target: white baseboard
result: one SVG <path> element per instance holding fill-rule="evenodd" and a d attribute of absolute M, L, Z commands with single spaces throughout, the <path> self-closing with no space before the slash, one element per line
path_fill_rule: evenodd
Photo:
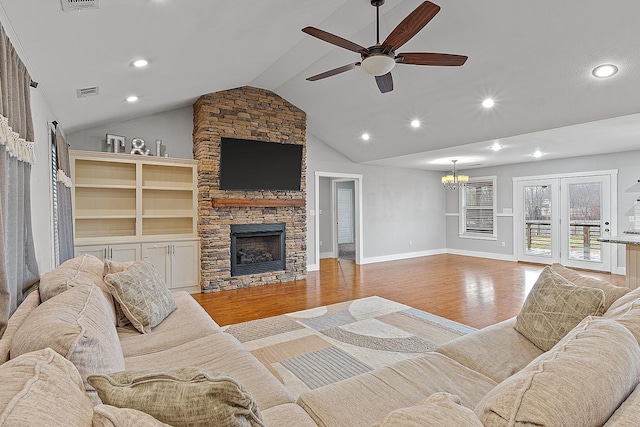
<path fill-rule="evenodd" d="M 417 252 L 405 253 L 373 257 L 362 258 L 362 264 L 369 264 L 381 262 L 400 260 L 441 254 L 447 253 L 445 249 L 437 249 L 435 250 L 421 251 Z"/>
<path fill-rule="evenodd" d="M 335 254 L 332 252 L 320 252 L 320 259 L 331 258 L 336 258 Z"/>
<path fill-rule="evenodd" d="M 616 267 L 612 273 L 615 274 L 622 275 L 626 275 L 626 268 L 624 267 Z"/>
<path fill-rule="evenodd" d="M 511 261 L 516 262 L 514 261 L 518 261 L 514 255 L 506 254 L 500 254 L 484 252 L 471 251 L 454 249 L 449 248 L 445 250 L 447 254 L 451 254 L 483 258 L 498 260 Z"/>
<path fill-rule="evenodd" d="M 307 266 L 307 270 L 308 272 L 315 271 L 319 271 L 319 264 L 308 264 Z"/>

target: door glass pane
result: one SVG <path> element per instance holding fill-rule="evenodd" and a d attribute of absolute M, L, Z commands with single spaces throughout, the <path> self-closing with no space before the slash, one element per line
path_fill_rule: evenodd
<path fill-rule="evenodd" d="M 524 201 L 525 215 L 524 244 L 523 253 L 527 255 L 533 255 L 547 257 L 551 256 L 552 241 L 551 240 L 551 186 L 548 185 L 524 186 Z"/>
<path fill-rule="evenodd" d="M 568 188 L 569 206 L 569 259 L 580 260 L 601 261 L 601 243 L 597 240 L 601 235 L 601 196 L 602 184 L 598 182 L 592 183 L 583 183 L 569 184 Z"/>

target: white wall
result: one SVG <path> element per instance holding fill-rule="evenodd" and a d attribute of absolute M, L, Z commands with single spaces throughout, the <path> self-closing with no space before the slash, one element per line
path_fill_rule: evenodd
<path fill-rule="evenodd" d="M 497 211 L 502 213 L 504 208 L 514 209 L 512 178 L 546 175 L 607 170 L 618 170 L 618 204 L 612 208 L 617 220 L 618 234 L 629 228 L 628 216 L 633 215 L 633 203 L 640 195 L 640 151 L 576 157 L 567 159 L 533 161 L 526 163 L 487 168 L 473 169 L 465 171 L 470 177 L 497 175 Z M 462 239 L 458 237 L 458 216 L 447 216 L 447 233 L 446 238 L 447 248 L 457 251 L 467 251 L 499 258 L 504 257 L 515 259 L 515 251 L 513 245 L 513 217 L 498 217 L 498 241 L 489 241 Z M 447 193 L 446 213 L 458 213 L 458 192 Z M 618 267 L 625 267 L 625 253 L 623 245 L 612 245 L 613 250 L 618 250 Z M 503 240 L 507 244 L 504 249 L 500 245 Z"/>
<path fill-rule="evenodd" d="M 315 172 L 322 172 L 356 174 L 362 174 L 363 218 L 363 246 L 362 250 L 364 263 L 404 258 L 419 255 L 444 252 L 445 244 L 445 193 L 440 184 L 440 173 L 436 172 L 386 167 L 354 163 L 311 134 L 307 134 L 307 211 L 316 210 L 315 201 Z M 308 263 L 315 269 L 315 216 L 309 214 L 307 220 L 307 249 Z"/>
<path fill-rule="evenodd" d="M 106 151 L 106 134 L 126 136 L 126 153 L 131 152 L 131 140 L 135 138 L 142 138 L 147 146 L 155 156 L 156 150 L 155 141 L 160 138 L 170 157 L 193 159 L 193 144 L 192 140 L 193 124 L 193 106 L 189 106 L 130 120 L 104 125 L 66 135 L 72 149 L 92 151 Z"/>

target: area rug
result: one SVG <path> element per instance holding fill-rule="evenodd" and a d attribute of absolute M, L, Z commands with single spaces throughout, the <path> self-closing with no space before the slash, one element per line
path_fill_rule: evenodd
<path fill-rule="evenodd" d="M 296 396 L 304 392 L 403 360 L 420 356 L 425 352 L 431 351 L 441 344 L 476 330 L 475 329 L 381 297 L 375 296 L 228 326 L 224 329 L 242 342 L 245 347 L 258 359 Z"/>

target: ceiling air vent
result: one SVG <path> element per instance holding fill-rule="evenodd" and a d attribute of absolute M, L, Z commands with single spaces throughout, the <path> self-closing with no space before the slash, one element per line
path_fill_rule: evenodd
<path fill-rule="evenodd" d="M 61 0 L 62 6 L 63 11 L 77 10 L 94 9 L 99 9 L 99 0 Z"/>
<path fill-rule="evenodd" d="M 99 93 L 99 89 L 98 85 L 93 87 L 84 88 L 80 89 L 76 89 L 77 95 L 78 98 L 82 98 L 92 96 L 98 95 Z"/>

